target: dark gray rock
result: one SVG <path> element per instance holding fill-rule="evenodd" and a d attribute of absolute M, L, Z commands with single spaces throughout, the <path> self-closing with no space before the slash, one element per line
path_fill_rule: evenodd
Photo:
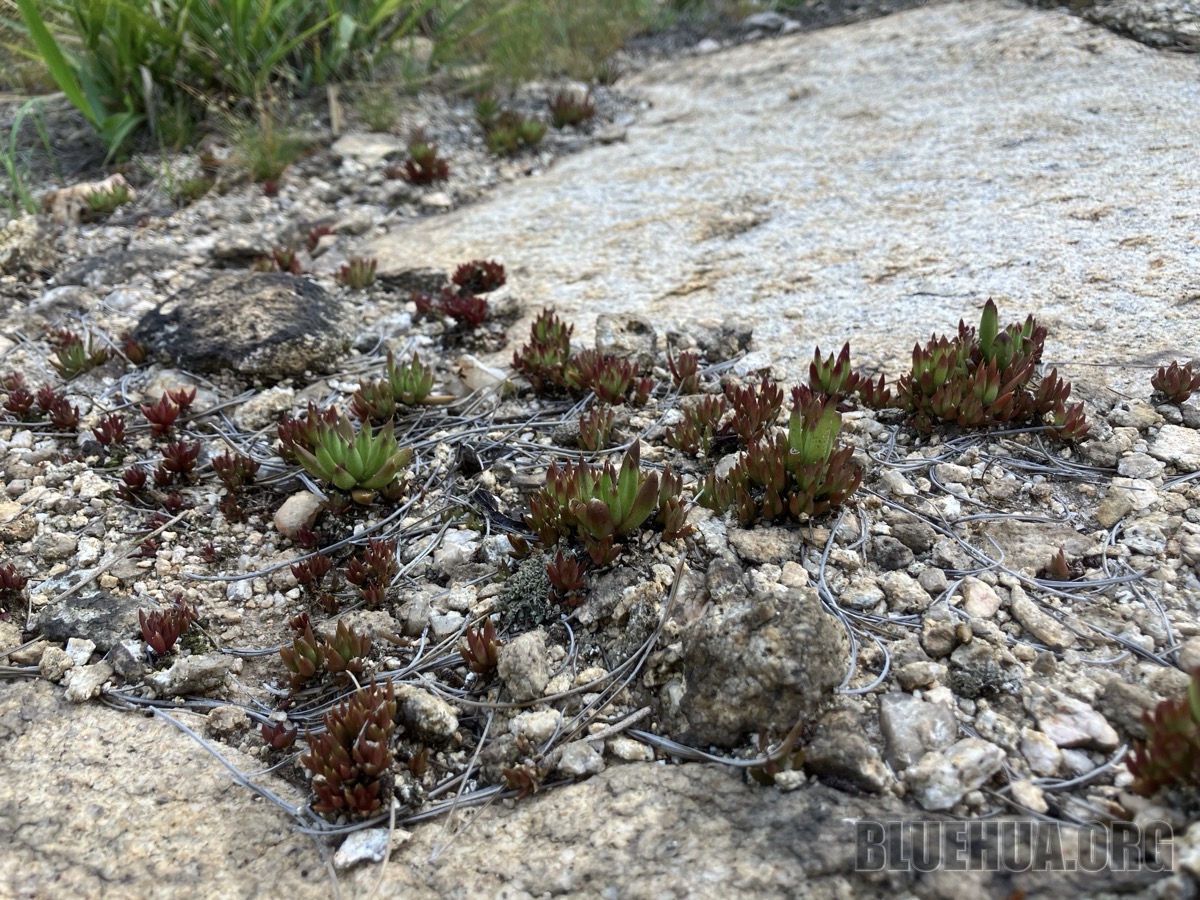
<path fill-rule="evenodd" d="M 871 556 L 884 570 L 891 571 L 907 568 L 914 560 L 914 554 L 912 550 L 896 538 L 886 535 L 873 537 L 871 548 Z"/>
<path fill-rule="evenodd" d="M 804 766 L 813 774 L 848 781 L 863 790 L 873 793 L 880 793 L 893 781 L 877 750 L 867 738 L 859 714 L 840 709 L 823 717 L 813 737 L 804 748 Z"/>
<path fill-rule="evenodd" d="M 280 378 L 310 370 L 328 370 L 349 346 L 342 304 L 310 280 L 283 274 L 227 274 L 182 290 L 141 319 L 134 336 L 148 347 L 170 357 L 174 364 L 201 371 L 233 370 L 250 375 Z"/>
<path fill-rule="evenodd" d="M 115 596 L 103 590 L 89 590 L 85 588 L 82 592 L 70 595 L 41 609 L 35 620 L 34 629 L 48 639 L 54 641 L 66 641 L 73 637 L 91 640 L 102 653 L 124 640 L 138 634 L 138 603 L 132 598 Z"/>
<path fill-rule="evenodd" d="M 685 639 L 683 666 L 687 689 L 680 701 L 678 730 L 687 740 L 726 747 L 736 746 L 746 734 L 765 728 L 786 731 L 800 718 L 814 714 L 846 673 L 848 652 L 846 635 L 840 623 L 824 610 L 813 588 L 793 588 L 783 592 L 754 595 L 719 606 L 695 624 Z"/>
<path fill-rule="evenodd" d="M 146 248 L 133 251 L 119 250 L 85 258 L 56 273 L 56 282 L 60 285 L 81 285 L 93 288 L 125 284 L 140 275 L 147 275 L 176 264 L 182 257 L 181 252 L 168 248 Z"/>

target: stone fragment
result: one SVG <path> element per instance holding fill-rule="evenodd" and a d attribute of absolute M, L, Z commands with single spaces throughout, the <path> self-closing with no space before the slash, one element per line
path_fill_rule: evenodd
<path fill-rule="evenodd" d="M 914 661 L 899 667 L 896 671 L 897 680 L 905 691 L 911 691 L 918 688 L 928 687 L 945 677 L 947 670 L 945 665 L 930 661 Z"/>
<path fill-rule="evenodd" d="M 1115 750 L 1120 744 L 1120 737 L 1101 714 L 1088 704 L 1053 689 L 1046 689 L 1042 694 L 1035 696 L 1033 707 L 1039 729 L 1060 748 L 1084 748 L 1105 751 Z"/>
<path fill-rule="evenodd" d="M 971 616 L 981 618 L 990 618 L 994 616 L 1001 606 L 1001 599 L 994 589 L 986 583 L 972 576 L 967 576 L 962 583 L 963 608 Z"/>
<path fill-rule="evenodd" d="M 498 672 L 515 701 L 526 701 L 540 697 L 550 678 L 549 660 L 547 656 L 545 631 L 538 629 L 518 636 L 500 648 Z"/>
<path fill-rule="evenodd" d="M 104 683 L 113 676 L 113 668 L 106 662 L 102 661 L 93 665 L 72 668 L 65 679 L 66 687 L 65 696 L 68 701 L 75 703 L 82 703 L 99 695 Z"/>
<path fill-rule="evenodd" d="M 206 717 L 206 727 L 209 733 L 215 736 L 230 737 L 250 728 L 251 721 L 245 710 L 235 705 L 223 705 L 211 709 Z"/>
<path fill-rule="evenodd" d="M 824 716 L 818 724 L 816 732 L 804 749 L 804 766 L 810 773 L 823 776 L 831 776 L 847 780 L 863 790 L 879 794 L 893 781 L 877 750 L 867 738 L 857 717 L 849 711 L 838 711 Z"/>
<path fill-rule="evenodd" d="M 936 660 L 950 655 L 958 641 L 956 623 L 945 602 L 939 602 L 931 605 L 926 611 L 922 622 L 921 645 L 929 656 Z"/>
<path fill-rule="evenodd" d="M 221 274 L 180 291 L 142 318 L 133 335 L 146 346 L 166 356 L 181 367 L 205 372 L 231 370 L 242 374 L 274 379 L 330 369 L 350 345 L 344 329 L 347 319 L 342 302 L 311 280 L 286 274 L 256 273 L 252 274 Z"/>
<path fill-rule="evenodd" d="M 1020 586 L 1014 584 L 1010 589 L 1010 610 L 1017 621 L 1032 635 L 1039 641 L 1052 650 L 1062 650 L 1072 646 L 1075 640 L 1073 633 L 1049 614 L 1042 611 Z"/>
<path fill-rule="evenodd" d="M 187 694 L 202 694 L 221 686 L 230 672 L 240 671 L 242 660 L 219 654 L 206 654 L 197 656 L 179 656 L 168 669 L 159 671 L 146 678 L 146 683 L 160 697 L 172 697 Z"/>
<path fill-rule="evenodd" d="M 381 863 L 389 854 L 389 837 L 392 847 L 403 845 L 411 836 L 411 832 L 400 829 L 390 832 L 389 828 L 379 828 L 361 829 L 350 833 L 335 853 L 333 859 L 334 868 L 340 871 L 346 871 L 363 862 Z"/>
<path fill-rule="evenodd" d="M 604 770 L 605 766 L 602 754 L 592 743 L 586 740 L 578 740 L 567 744 L 561 748 L 556 767 L 559 773 L 568 776 L 579 777 L 598 774 Z"/>
<path fill-rule="evenodd" d="M 728 542 L 741 559 L 753 564 L 761 564 L 768 563 L 778 565 L 799 557 L 801 550 L 800 536 L 795 528 L 771 527 L 757 527 L 749 529 L 728 527 Z"/>
<path fill-rule="evenodd" d="M 280 533 L 289 538 L 295 538 L 302 527 L 312 528 L 322 508 L 322 501 L 315 495 L 308 491 L 300 491 L 289 496 L 275 513 L 273 520 L 275 527 Z"/>
<path fill-rule="evenodd" d="M 524 734 L 533 745 L 542 745 L 551 738 L 559 727 L 562 720 L 562 714 L 557 709 L 548 709 L 520 713 L 509 722 L 509 730 L 513 735 Z"/>
<path fill-rule="evenodd" d="M 915 612 L 923 610 L 929 606 L 932 599 L 916 580 L 903 571 L 892 571 L 886 573 L 879 579 L 879 583 L 888 599 L 889 610 L 903 612 Z"/>
<path fill-rule="evenodd" d="M 56 683 L 62 680 L 69 670 L 75 667 L 75 660 L 62 649 L 56 646 L 50 646 L 43 653 L 39 665 L 39 673 L 48 680 Z"/>
<path fill-rule="evenodd" d="M 131 683 L 139 681 L 144 673 L 146 665 L 145 650 L 145 644 L 139 639 L 127 639 L 118 642 L 112 646 L 106 658 L 114 668 L 115 673 Z"/>
<path fill-rule="evenodd" d="M 925 809 L 931 811 L 948 810 L 960 801 L 966 793 L 980 787 L 1002 768 L 1005 759 L 1003 750 L 994 744 L 977 738 L 964 738 L 945 750 L 928 752 L 920 761 L 905 772 L 905 780 L 918 803 Z"/>
<path fill-rule="evenodd" d="M 640 314 L 623 314 L 601 313 L 596 319 L 596 348 L 599 352 L 620 358 L 633 360 L 641 370 L 648 371 L 657 361 L 657 334 L 651 322 Z"/>
<path fill-rule="evenodd" d="M 920 700 L 909 694 L 893 692 L 881 695 L 879 699 L 880 728 L 885 741 L 885 758 L 894 769 L 902 770 L 916 763 L 929 751 L 944 749 L 953 743 L 958 731 L 957 721 L 952 710 L 945 703 Z"/>
<path fill-rule="evenodd" d="M 1161 475 L 1165 467 L 1163 463 L 1144 453 L 1131 453 L 1124 456 L 1118 463 L 1118 471 L 1121 476 L 1139 479 L 1152 479 Z"/>
<path fill-rule="evenodd" d="M 1164 424 L 1149 443 L 1149 455 L 1173 466 L 1180 472 L 1189 473 L 1200 471 L 1200 431 L 1176 425 Z"/>
<path fill-rule="evenodd" d="M 888 535 L 879 535 L 872 539 L 870 553 L 873 559 L 885 570 L 889 571 L 907 568 L 915 559 L 913 551 L 895 538 Z"/>
<path fill-rule="evenodd" d="M 80 591 L 66 596 L 40 610 L 35 619 L 35 629 L 48 639 L 65 642 L 73 637 L 84 638 L 93 642 L 99 651 L 104 652 L 120 641 L 139 632 L 137 600 L 131 597 L 114 595 L 104 590 L 85 587 Z"/>
<path fill-rule="evenodd" d="M 787 729 L 801 717 L 813 714 L 846 673 L 848 646 L 842 624 L 824 609 L 814 588 L 788 588 L 785 593 L 755 594 L 748 597 L 733 594 L 695 623 L 684 639 L 683 664 L 687 687 L 677 709 L 683 720 L 672 724 L 692 740 L 732 748 L 746 736 L 763 728 Z"/>
<path fill-rule="evenodd" d="M 1035 813 L 1042 814 L 1047 812 L 1049 808 L 1044 796 L 1042 789 L 1027 780 L 1019 779 L 1011 782 L 1011 798 L 1021 806 Z"/>
<path fill-rule="evenodd" d="M 65 652 L 70 656 L 77 666 L 83 666 L 87 664 L 96 649 L 96 643 L 90 640 L 78 638 L 71 638 L 67 641 Z"/>
<path fill-rule="evenodd" d="M 394 688 L 400 721 L 409 733 L 415 735 L 423 742 L 441 744 L 454 738 L 459 725 L 456 711 L 450 703 L 426 690 L 414 685 L 396 684 Z"/>

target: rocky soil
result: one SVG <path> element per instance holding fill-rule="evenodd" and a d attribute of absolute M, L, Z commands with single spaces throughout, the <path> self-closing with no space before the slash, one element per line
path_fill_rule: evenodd
<path fill-rule="evenodd" d="M 930 896 L 1137 892 L 1192 897 L 1197 833 L 1186 797 L 1134 795 L 1125 758 L 1146 710 L 1179 693 L 1200 657 L 1200 403 L 1154 403 L 1148 377 L 1156 364 L 1195 356 L 1195 57 L 1164 54 L 1062 14 L 974 1 L 931 6 L 844 28 L 691 51 L 597 91 L 598 120 L 499 164 L 486 155 L 467 101 L 424 96 L 387 135 L 350 132 L 292 167 L 277 197 L 234 180 L 182 209 L 170 200 L 187 161 L 133 180 L 138 199 L 100 222 L 24 219 L 0 231 L 4 317 L 0 369 L 61 389 L 83 418 L 78 430 L 0 421 L 2 553 L 30 583 L 0 624 L 1 688 L 0 882 L 11 896 L 257 896 L 264 893 L 543 896 Z M 989 295 L 1007 322 L 1032 313 L 1048 327 L 1047 360 L 1074 381 L 1093 428 L 1076 448 L 1035 432 L 918 434 L 894 413 L 847 409 L 842 436 L 867 474 L 848 508 L 806 524 L 746 528 L 695 505 L 690 536 L 669 542 L 653 530 L 628 543 L 618 565 L 593 571 L 581 606 L 550 606 L 542 564 L 510 561 L 508 546 L 550 461 L 578 457 L 578 405 L 533 398 L 507 368 L 539 309 L 550 305 L 575 326 L 574 342 L 635 360 L 658 385 L 647 405 L 620 405 L 609 453 L 638 444 L 644 465 L 681 472 L 689 498 L 712 464 L 663 445 L 688 402 L 672 385 L 666 354 L 689 348 L 704 358 L 704 393 L 771 373 L 786 385 L 804 378 L 813 349 L 851 341 L 855 362 L 897 376 L 913 342 L 974 320 Z M 306 610 L 324 633 L 339 619 L 376 638 L 365 673 L 397 683 L 401 725 L 391 786 L 397 810 L 349 828 L 318 816 L 298 753 L 267 750 L 259 726 L 284 721 L 313 729 L 345 687 L 326 679 L 292 697 L 279 651 Z M 1176 830 L 1179 873 L 854 873 L 854 819 L 1032 817 L 1065 823 L 1167 820 Z M 335 513 L 321 509 L 322 486 L 278 455 L 276 426 L 311 403 L 347 408 L 361 382 L 381 375 L 386 351 L 422 354 L 451 403 L 406 414 L 396 430 L 416 453 L 404 497 Z M 396 538 L 398 570 L 383 601 L 367 609 L 347 587 L 332 618 L 295 579 L 305 524 L 340 567 L 372 537 Z M 122 499 L 122 470 L 162 456 L 139 408 L 185 385 L 198 393 L 178 432 L 201 446 L 196 482 Z M 438 290 L 460 262 L 500 258 L 510 274 L 478 329 L 419 314 L 411 292 Z M 152 351 L 140 367 L 118 357 L 63 384 L 46 334 L 65 327 L 120 348 L 128 331 Z M 454 172 L 446 186 L 418 188 L 383 174 L 418 124 L 444 149 Z M 201 626 L 167 659 L 147 655 L 137 617 L 179 596 L 198 607 Z M 493 614 L 502 632 L 498 674 L 470 674 L 457 648 L 469 625 Z M 211 468 L 226 448 L 261 461 L 259 478 L 232 510 Z M 89 431 L 111 410 L 129 418 L 128 448 L 119 463 Z M 253 273 L 250 266 L 282 245 L 298 246 L 303 275 Z M 763 785 L 753 777 L 798 722 L 799 757 Z M 352 291 L 334 277 L 351 256 L 377 257 L 379 281 Z M 519 800 L 502 771 L 526 765 L 539 791 Z M 531 85 L 515 101 L 532 112 L 556 86 Z M 792 28 L 762 21 L 729 44 Z M 1046 569 L 1061 549 L 1068 575 Z"/>

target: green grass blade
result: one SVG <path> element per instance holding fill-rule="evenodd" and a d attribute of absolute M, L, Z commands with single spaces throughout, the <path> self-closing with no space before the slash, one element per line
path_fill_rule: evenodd
<path fill-rule="evenodd" d="M 15 0 L 27 27 L 30 37 L 55 81 L 73 105 L 99 130 L 103 124 L 102 112 L 94 107 L 85 96 L 81 88 L 76 72 L 64 57 L 58 44 L 43 23 L 34 0 Z"/>

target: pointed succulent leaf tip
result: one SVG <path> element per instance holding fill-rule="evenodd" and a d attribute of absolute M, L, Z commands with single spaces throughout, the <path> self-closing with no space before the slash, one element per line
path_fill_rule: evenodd
<path fill-rule="evenodd" d="M 986 303 L 982 315 L 978 336 L 980 348 L 985 359 L 992 360 L 992 348 L 998 332 L 998 310 L 993 300 L 989 298 Z"/>

